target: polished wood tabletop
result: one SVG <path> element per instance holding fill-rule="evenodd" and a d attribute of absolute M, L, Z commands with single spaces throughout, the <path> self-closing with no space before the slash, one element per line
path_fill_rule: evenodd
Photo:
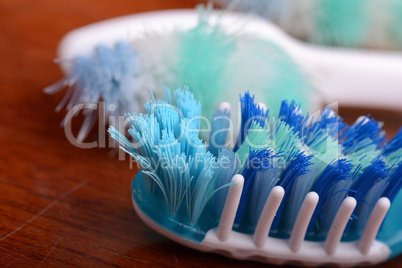
<path fill-rule="evenodd" d="M 138 217 L 134 211 L 131 202 L 130 183 L 137 171 L 128 161 L 119 161 L 108 148 L 85 149 L 77 148 L 67 140 L 63 128 L 59 127 L 64 114 L 53 111 L 65 92 L 50 96 L 42 93 L 44 88 L 62 78 L 61 70 L 53 61 L 56 55 L 57 44 L 65 33 L 80 26 L 105 19 L 128 14 L 160 9 L 191 8 L 196 4 L 196 0 L 156 0 L 138 1 L 122 0 L 106 1 L 84 0 L 0 0 L 0 157 L 0 267 L 79 266 L 92 267 L 104 266 L 141 267 L 271 267 L 258 263 L 237 261 L 213 254 L 200 253 L 172 242 L 151 230 Z M 392 135 L 402 123 L 402 115 L 398 112 L 351 109 L 341 109 L 340 113 L 350 122 L 360 114 L 369 112 L 385 122 L 385 128 Z M 398 257 L 378 267 L 401 267 L 402 258 Z M 96 141 L 99 136 L 93 131 L 87 141 Z M 74 122 L 74 132 L 82 119 L 78 117 Z"/>

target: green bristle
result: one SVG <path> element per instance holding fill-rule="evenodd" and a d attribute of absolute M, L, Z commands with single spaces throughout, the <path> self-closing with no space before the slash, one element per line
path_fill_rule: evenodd
<path fill-rule="evenodd" d="M 303 150 L 301 142 L 296 133 L 294 133 L 292 128 L 284 122 L 276 118 L 272 115 L 273 114 L 269 115 L 265 124 L 265 130 L 269 133 L 271 140 L 271 147 L 274 151 L 283 155 L 287 156 L 291 154 L 293 150 L 300 151 L 298 150 Z"/>
<path fill-rule="evenodd" d="M 402 148 L 401 148 L 397 150 L 384 157 L 385 160 L 388 166 L 393 166 L 402 161 Z"/>
<path fill-rule="evenodd" d="M 402 22 L 402 1 L 393 1 L 390 7 L 391 20 L 389 32 L 389 38 L 395 42 L 395 46 L 401 49 L 402 45 L 402 26 L 401 28 Z"/>
<path fill-rule="evenodd" d="M 222 78 L 222 72 L 228 66 L 228 62 L 236 50 L 237 45 L 235 36 L 231 36 L 224 31 L 219 24 L 214 24 L 209 23 L 209 18 L 212 10 L 210 7 L 206 9 L 199 8 L 199 22 L 197 26 L 187 32 L 179 32 L 180 47 L 179 51 L 177 67 L 178 81 L 190 86 L 195 97 L 203 103 L 203 111 L 208 118 L 218 106 L 217 99 L 223 101 L 223 90 L 226 84 Z M 210 101 L 202 101 L 207 99 Z"/>
<path fill-rule="evenodd" d="M 331 45 L 356 46 L 361 46 L 366 43 L 367 33 L 369 29 L 369 13 L 367 0 L 323 0 L 319 1 L 315 1 L 315 12 L 313 11 L 315 16 L 314 20 L 315 30 L 312 37 L 312 41 L 317 43 Z M 359 17 L 355 15 L 359 13 Z"/>
<path fill-rule="evenodd" d="M 311 106 L 311 98 L 312 88 L 299 66 L 278 46 L 266 40 L 253 36 L 241 34 L 241 29 L 235 29 L 222 26 L 218 17 L 217 22 L 211 22 L 210 18 L 212 10 L 211 5 L 205 8 L 199 7 L 200 16 L 198 24 L 190 30 L 177 33 L 179 37 L 179 47 L 177 57 L 177 61 L 174 65 L 172 72 L 177 80 L 182 84 L 189 85 L 195 97 L 203 103 L 203 115 L 209 119 L 221 102 L 226 101 L 232 105 L 233 112 L 237 110 L 238 105 L 238 94 L 251 88 L 257 99 L 275 111 L 279 109 L 280 101 L 285 98 L 294 99 L 301 103 L 306 110 Z M 247 19 L 239 24 L 247 24 Z M 170 85 L 174 87 L 179 85 Z"/>
<path fill-rule="evenodd" d="M 342 158 L 343 156 L 340 149 L 340 146 L 337 140 L 327 135 L 323 130 L 320 135 L 326 136 L 323 141 L 318 144 L 311 143 L 307 150 L 310 154 L 316 154 L 312 159 L 312 161 L 317 170 L 317 175 L 324 171 L 328 164 L 332 162 L 333 160 Z"/>
<path fill-rule="evenodd" d="M 277 119 L 272 115 L 268 115 L 264 129 L 257 123 L 253 122 L 248 134 L 245 140 L 238 150 L 237 153 L 240 159 L 242 166 L 247 158 L 247 157 L 250 150 L 272 149 L 275 153 L 279 153 L 285 157 L 285 158 L 293 153 L 302 149 L 301 143 L 296 134 L 292 132 L 292 128 L 285 123 L 278 119 Z"/>
<path fill-rule="evenodd" d="M 376 149 L 376 144 L 374 144 L 370 139 L 366 139 L 361 142 L 361 147 L 357 148 L 354 152 L 346 154 L 347 159 L 351 162 L 351 164 L 359 171 L 354 175 L 359 176 L 360 176 L 367 167 L 371 165 L 373 160 L 381 154 L 381 151 Z"/>
<path fill-rule="evenodd" d="M 314 91 L 307 81 L 306 76 L 296 63 L 279 47 L 275 44 L 265 40 L 249 36 L 245 36 L 239 38 L 237 50 L 230 61 L 230 63 L 223 72 L 223 76 L 226 93 L 231 91 L 242 92 L 250 89 L 258 102 L 262 102 L 274 113 L 279 110 L 282 99 L 293 99 L 302 104 L 302 109 L 307 111 L 311 106 L 311 95 Z M 236 106 L 239 98 L 236 94 L 225 94 L 225 100 Z"/>
<path fill-rule="evenodd" d="M 238 157 L 240 161 L 240 166 L 243 166 L 248 157 L 250 150 L 257 150 L 268 147 L 270 143 L 269 142 L 267 133 L 264 130 L 257 122 L 253 122 L 250 127 L 248 134 L 244 142 L 243 143 L 236 152 Z"/>

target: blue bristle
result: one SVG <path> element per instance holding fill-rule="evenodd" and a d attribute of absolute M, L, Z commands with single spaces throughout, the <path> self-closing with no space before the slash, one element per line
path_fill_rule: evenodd
<path fill-rule="evenodd" d="M 392 169 L 392 171 L 391 175 L 388 180 L 388 185 L 384 192 L 382 196 L 386 197 L 392 202 L 402 187 L 402 162 L 399 162 L 399 163 L 396 167 Z"/>
<path fill-rule="evenodd" d="M 235 224 L 239 224 L 242 218 L 246 208 L 251 191 L 252 191 L 257 171 L 262 172 L 272 167 L 272 163 L 273 159 L 277 157 L 271 150 L 266 150 L 266 149 L 258 151 L 259 150 L 251 150 L 250 148 L 250 152 L 246 163 L 243 168 L 242 174 L 244 178 L 244 184 L 238 208 L 235 219 Z"/>
<path fill-rule="evenodd" d="M 304 175 L 308 172 L 309 168 L 312 164 L 311 159 L 314 155 L 306 155 L 306 153 L 302 151 L 296 151 L 287 157 L 286 161 L 290 161 L 288 163 L 280 175 L 279 180 L 277 185 L 283 187 L 285 191 L 285 195 L 281 204 L 278 209 L 276 216 L 272 224 L 271 228 L 271 232 L 276 233 L 285 230 L 285 226 L 281 222 L 288 220 L 282 217 L 285 209 L 285 205 L 290 194 L 293 184 L 298 177 Z"/>
<path fill-rule="evenodd" d="M 216 157 L 218 157 L 219 152 L 221 149 L 225 148 L 226 144 L 226 140 L 229 132 L 230 122 L 230 113 L 226 110 L 224 111 L 218 110 L 212 115 L 211 124 L 211 130 L 209 138 L 209 142 L 208 151 L 212 153 Z"/>
<path fill-rule="evenodd" d="M 263 209 L 270 193 L 273 188 L 278 182 L 280 173 L 280 169 L 276 165 L 272 165 L 271 167 L 267 169 L 262 171 L 258 170 L 255 175 L 254 184 L 251 194 L 249 198 L 249 214 L 251 227 L 254 228 L 256 225 Z"/>
<path fill-rule="evenodd" d="M 174 131 L 175 138 L 179 138 L 180 132 L 179 123 L 180 120 L 179 115 L 173 106 L 164 101 L 159 100 L 158 102 L 153 102 L 155 101 L 148 102 L 144 105 L 149 115 L 154 115 L 159 125 L 160 130 L 165 129 Z"/>
<path fill-rule="evenodd" d="M 343 150 L 344 153 L 347 154 L 350 152 L 355 150 L 359 143 L 363 142 L 365 139 L 370 139 L 374 145 L 375 143 L 377 150 L 383 147 L 386 141 L 386 137 L 382 129 L 382 123 L 378 122 L 372 118 L 369 118 L 370 114 L 368 116 L 356 123 L 351 126 L 342 133 L 339 138 L 340 142 L 344 149 Z"/>
<path fill-rule="evenodd" d="M 303 115 L 300 106 L 302 105 L 297 105 L 295 101 L 291 101 L 290 105 L 288 101 L 282 101 L 279 115 L 279 119 L 285 122 L 290 126 L 293 127 L 294 133 L 297 133 L 300 139 L 307 144 L 316 143 L 315 136 L 316 138 L 317 134 L 324 131 L 326 136 L 330 136 L 334 139 L 338 137 L 347 128 L 347 124 L 343 122 L 343 119 L 335 114 L 329 107 L 325 107 L 324 111 L 319 115 L 317 119 L 313 117 L 309 118 L 308 114 L 305 116 Z"/>
<path fill-rule="evenodd" d="M 242 98 L 240 94 L 241 110 L 241 125 L 239 133 L 238 140 L 234 148 L 235 152 L 243 142 L 253 122 L 257 122 L 261 127 L 264 127 L 266 119 L 268 115 L 268 111 L 264 111 L 258 104 L 254 103 L 254 94 L 252 97 L 248 90 Z"/>
<path fill-rule="evenodd" d="M 192 132 L 196 130 L 193 128 L 192 121 L 186 118 L 181 120 L 181 132 L 180 136 L 181 150 L 183 152 L 187 155 L 188 160 L 190 156 L 194 157 L 198 154 L 204 154 L 206 150 L 206 144 L 202 142 L 202 141 L 198 136 L 198 132 Z"/>
<path fill-rule="evenodd" d="M 325 107 L 324 111 L 320 115 L 316 121 L 309 123 L 305 130 L 303 137 L 307 139 L 311 136 L 323 130 L 330 136 L 334 139 L 344 132 L 348 125 L 344 123 L 342 118 L 336 115 L 334 111 L 332 111 L 330 107 Z"/>
<path fill-rule="evenodd" d="M 104 101 L 107 108 L 111 104 L 116 105 L 114 110 L 105 109 L 107 114 L 120 115 L 127 111 L 137 110 L 133 101 L 131 101 L 133 92 L 132 88 L 135 83 L 135 74 L 138 70 L 137 65 L 137 53 L 132 46 L 124 42 L 118 42 L 115 47 L 109 48 L 102 46 L 98 46 L 90 56 L 78 56 L 71 60 L 61 62 L 71 65 L 70 72 L 60 81 L 44 90 L 48 93 L 54 93 L 59 91 L 66 87 L 70 88 L 56 109 L 58 112 L 64 105 L 68 111 L 79 104 L 96 104 L 100 101 Z M 97 118 L 97 113 L 90 109 L 81 110 L 86 117 L 79 134 L 80 139 L 84 139 L 88 134 Z"/>
<path fill-rule="evenodd" d="M 179 89 L 174 92 L 177 110 L 171 104 L 170 91 L 165 88 L 166 101 L 156 100 L 145 103 L 145 107 L 149 114 L 145 115 L 139 114 L 125 114 L 131 127 L 129 132 L 138 146 L 138 150 L 120 133 L 112 127 L 109 130 L 113 138 L 121 142 L 121 148 L 132 156 L 140 165 L 143 173 L 148 180 L 150 194 L 158 194 L 157 188 L 166 202 L 167 209 L 174 215 L 180 211 L 182 206 L 186 207 L 188 221 L 193 225 L 197 222 L 209 200 L 215 193 L 233 184 L 229 182 L 222 183 L 218 185 L 216 181 L 219 171 L 230 173 L 238 172 L 234 164 L 230 165 L 230 170 L 218 170 L 223 158 L 216 159 L 211 153 L 206 151 L 206 144 L 198 137 L 199 129 L 199 117 L 201 109 L 200 103 L 195 99 L 186 87 L 183 91 Z"/>
<path fill-rule="evenodd" d="M 176 106 L 180 111 L 181 112 L 180 116 L 188 119 L 193 131 L 199 132 L 201 119 L 200 121 L 201 111 L 201 103 L 198 101 L 194 99 L 194 95 L 188 90 L 188 87 L 184 87 L 184 90 L 178 89 L 174 91 L 174 96 L 176 104 Z"/>
<path fill-rule="evenodd" d="M 402 161 L 402 128 L 400 128 L 397 134 L 386 144 L 382 150 L 382 154 L 385 158 L 388 165 L 393 166 L 401 161 Z"/>
<path fill-rule="evenodd" d="M 355 210 L 355 213 L 358 218 L 354 226 L 354 232 L 360 233 L 363 229 L 367 221 L 369 216 L 377 201 L 383 193 L 387 184 L 388 173 L 388 169 L 385 162 L 381 157 L 378 157 L 373 160 L 371 165 L 367 167 L 359 177 L 355 181 L 352 186 L 352 188 L 355 192 L 354 197 L 357 202 L 357 206 Z"/>
<path fill-rule="evenodd" d="M 215 189 L 218 189 L 227 184 L 231 182 L 232 178 L 239 170 L 240 166 L 240 162 L 238 158 L 233 151 L 225 148 L 219 151 L 218 161 L 220 164 L 218 168 L 217 174 L 217 178 L 215 184 Z M 212 207 L 213 215 L 216 220 L 219 221 L 226 199 L 228 191 L 228 188 L 224 188 L 216 193 L 213 198 Z"/>
<path fill-rule="evenodd" d="M 396 151 L 402 148 L 402 127 L 401 127 L 395 136 L 386 144 L 382 150 L 382 154 L 385 156 L 387 156 L 391 153 Z"/>
<path fill-rule="evenodd" d="M 297 105 L 295 101 L 291 101 L 290 105 L 285 99 L 281 104 L 279 115 L 279 119 L 285 122 L 290 126 L 294 128 L 293 129 L 294 133 L 298 133 L 299 137 L 302 137 L 303 133 L 302 129 L 303 129 L 305 121 L 305 117 L 303 115 L 301 111 L 301 105 Z"/>
<path fill-rule="evenodd" d="M 319 201 L 309 224 L 308 233 L 315 232 L 322 235 L 326 235 L 333 220 L 343 200 L 348 193 L 352 182 L 352 176 L 351 171 L 353 167 L 352 164 L 345 159 L 339 159 L 328 164 L 324 171 L 320 174 L 315 183 L 312 190 L 319 195 Z"/>
<path fill-rule="evenodd" d="M 290 189 L 290 193 L 286 196 L 286 200 L 284 204 L 284 208 L 282 224 L 282 228 L 285 233 L 290 233 L 296 220 L 298 214 L 302 204 L 305 198 L 309 191 L 311 191 L 312 186 L 315 181 L 317 172 L 315 165 L 311 165 L 304 175 L 302 175 L 295 178 Z"/>
<path fill-rule="evenodd" d="M 163 194 L 165 198 L 168 209 L 172 214 L 176 214 L 180 208 L 181 205 L 185 197 L 188 196 L 187 192 L 190 186 L 194 179 L 191 175 L 191 171 L 186 164 L 185 154 L 177 155 L 173 155 L 167 150 L 162 149 L 158 153 L 159 159 L 161 159 L 161 168 L 157 167 L 157 170 L 155 172 L 151 171 L 144 171 L 144 173 L 151 177 L 159 187 Z"/>
<path fill-rule="evenodd" d="M 190 157 L 189 161 L 189 165 L 190 173 L 193 179 L 189 188 L 189 194 L 186 195 L 187 215 L 191 223 L 195 223 L 198 219 L 200 217 L 201 213 L 210 197 L 210 195 L 213 190 L 214 184 L 214 176 L 213 171 L 210 167 L 212 161 L 215 161 L 212 155 L 207 153 L 208 154 L 197 154 L 195 158 Z"/>

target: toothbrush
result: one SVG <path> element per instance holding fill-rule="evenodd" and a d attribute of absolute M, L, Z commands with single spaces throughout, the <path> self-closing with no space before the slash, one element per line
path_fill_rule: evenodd
<path fill-rule="evenodd" d="M 58 55 L 63 70 L 66 74 L 67 85 L 73 86 L 77 95 L 92 96 L 91 103 L 103 99 L 118 106 L 111 115 L 118 114 L 121 110 L 138 112 L 142 100 L 148 97 L 147 90 L 161 88 L 166 84 L 176 88 L 175 81 L 180 81 L 191 86 L 198 99 L 208 99 L 204 106 L 204 115 L 210 116 L 213 109 L 222 101 L 227 101 L 232 105 L 234 114 L 238 111 L 234 92 L 239 93 L 239 89 L 253 88 L 257 98 L 276 111 L 282 98 L 293 99 L 304 104 L 303 110 L 315 110 L 314 103 L 330 103 L 336 101 L 345 106 L 366 106 L 400 110 L 400 103 L 402 83 L 402 55 L 397 52 L 387 52 L 328 48 L 304 44 L 292 38 L 270 22 L 242 14 L 226 11 L 220 12 L 211 10 L 210 5 L 205 12 L 201 10 L 200 16 L 195 10 L 178 10 L 160 11 L 131 15 L 100 22 L 77 29 L 66 35 L 60 43 Z M 200 57 L 184 64 L 176 64 L 179 58 L 178 53 L 173 52 L 168 48 L 178 43 L 171 33 L 176 30 L 180 33 L 191 31 L 205 26 L 208 32 L 225 33 L 226 38 L 221 38 L 229 42 L 229 47 L 238 42 L 237 47 L 243 47 L 229 57 L 218 56 L 212 58 L 213 48 L 208 48 L 204 52 L 211 57 Z M 89 60 L 99 60 L 94 52 L 100 44 L 104 45 L 115 60 L 123 60 L 114 65 L 129 65 L 123 70 L 133 70 L 129 72 L 118 71 L 116 76 L 125 81 L 120 88 L 103 93 L 98 87 L 84 87 L 79 84 L 80 79 L 73 76 L 85 73 L 68 64 L 80 55 Z M 115 56 L 113 46 L 121 40 L 134 50 L 125 58 Z M 89 64 L 89 68 L 99 68 L 111 77 L 115 69 L 112 64 Z M 67 110 L 77 104 L 87 103 L 88 99 L 76 97 L 71 100 Z M 46 90 L 51 93 L 61 90 L 66 80 Z M 90 127 L 83 127 L 78 139 L 85 139 Z M 66 99 L 59 105 L 59 110 L 71 96 L 66 94 Z M 200 71 L 197 66 L 211 66 L 215 68 L 205 68 Z M 152 43 L 163 43 L 165 46 L 156 46 Z M 188 50 L 187 55 L 199 55 Z M 216 39 L 205 43 L 213 45 Z M 206 20 L 213 26 L 206 27 Z M 221 45 L 222 51 L 226 51 L 225 45 Z M 96 118 L 92 117 L 88 122 L 94 122 Z M 155 96 L 163 94 L 156 90 Z M 131 60 L 141 64 L 134 65 Z M 97 113 L 89 113 L 95 117 Z M 206 34 L 204 40 L 209 40 Z M 211 100 L 210 95 L 216 96 Z M 315 88 L 315 92 L 310 89 Z"/>
<path fill-rule="evenodd" d="M 108 128 L 111 136 L 122 144 L 120 148 L 133 157 L 142 168 L 132 182 L 132 196 L 134 207 L 139 217 L 150 227 L 171 240 L 201 251 L 218 253 L 235 259 L 252 260 L 277 264 L 290 264 L 311 266 L 332 265 L 343 267 L 359 265 L 374 265 L 396 256 L 402 252 L 402 235 L 400 211 L 402 202 L 402 157 L 402 130 L 387 143 L 380 123 L 369 117 L 363 117 L 350 127 L 328 107 L 316 118 L 304 114 L 295 102 L 282 102 L 278 118 L 256 103 L 254 97 L 247 92 L 241 99 L 242 116 L 241 131 L 246 135 L 239 135 L 237 146 L 233 151 L 225 147 L 229 136 L 230 105 L 224 102 L 211 118 L 212 129 L 208 146 L 199 139 L 201 105 L 187 88 L 174 91 L 175 107 L 169 89 L 165 88 L 165 100 L 151 100 L 145 104 L 146 114 L 125 114 L 131 125 L 129 132 L 135 142 L 135 147 L 125 136 L 113 127 Z"/>
<path fill-rule="evenodd" d="M 402 1 L 398 0 L 382 1 L 384 0 L 357 0 L 352 2 L 347 0 L 313 0 L 307 1 L 285 0 L 217 0 L 214 1 L 224 6 L 230 5 L 237 10 L 249 13 L 253 13 L 270 20 L 277 24 L 288 33 L 296 37 L 301 40 L 322 45 L 352 47 L 360 48 L 402 50 L 402 33 L 400 27 L 402 15 Z"/>
<path fill-rule="evenodd" d="M 177 87 L 176 80 L 192 86 L 194 94 L 200 99 L 210 99 L 204 106 L 202 114 L 210 117 L 214 108 L 225 99 L 235 108 L 237 100 L 235 92 L 240 93 L 239 88 L 253 86 L 256 95 L 268 105 L 275 106 L 283 95 L 294 98 L 307 105 L 313 90 L 302 72 L 289 56 L 273 43 L 255 36 L 242 30 L 245 20 L 229 26 L 228 22 L 233 22 L 237 17 L 225 15 L 213 10 L 210 4 L 206 7 L 201 6 L 196 10 L 179 10 L 152 12 L 117 18 L 89 25 L 73 31 L 65 36 L 59 46 L 59 60 L 66 77 L 56 84 L 46 89 L 49 94 L 70 86 L 65 97 L 57 108 L 59 111 L 65 104 L 69 115 L 74 113 L 73 107 L 89 104 L 96 108 L 99 101 L 105 101 L 106 121 L 111 116 L 121 115 L 123 111 L 139 112 L 145 99 L 149 97 L 149 89 L 158 89 L 164 86 Z M 80 108 L 86 118 L 77 139 L 82 141 L 87 135 L 98 114 L 95 109 L 84 106 Z M 156 90 L 154 95 L 159 96 L 164 93 Z M 216 96 L 211 100 L 210 95 Z"/>

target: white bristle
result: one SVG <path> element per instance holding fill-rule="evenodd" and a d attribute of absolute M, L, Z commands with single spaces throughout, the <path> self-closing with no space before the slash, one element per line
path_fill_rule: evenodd
<path fill-rule="evenodd" d="M 335 252 L 338 245 L 339 244 L 346 226 L 356 206 L 356 200 L 352 197 L 347 197 L 342 203 L 333 221 L 327 236 L 325 243 L 325 250 L 328 255 L 333 255 Z"/>
<path fill-rule="evenodd" d="M 223 102 L 219 105 L 218 109 L 221 111 L 225 111 L 225 110 L 230 113 L 231 111 L 231 107 L 230 103 L 226 102 Z"/>
<path fill-rule="evenodd" d="M 257 104 L 265 113 L 267 110 L 267 108 L 265 104 L 261 102 Z"/>
<path fill-rule="evenodd" d="M 373 242 L 384 219 L 389 209 L 391 204 L 389 198 L 383 197 L 378 200 L 370 216 L 359 242 L 359 248 L 362 254 L 367 255 L 369 252 Z"/>
<path fill-rule="evenodd" d="M 257 248 L 262 248 L 265 244 L 272 223 L 278 209 L 282 201 L 284 194 L 284 189 L 280 186 L 275 186 L 272 190 L 266 202 L 259 219 L 253 237 L 254 243 Z"/>
<path fill-rule="evenodd" d="M 304 200 L 294 225 L 289 241 L 289 246 L 293 252 L 298 252 L 302 245 L 307 229 L 308 225 L 313 214 L 317 204 L 319 200 L 318 194 L 314 192 L 309 192 Z"/>
<path fill-rule="evenodd" d="M 238 173 L 237 175 L 233 176 L 232 181 L 236 183 L 236 184 L 230 187 L 224 207 L 222 212 L 217 231 L 217 236 L 220 241 L 226 241 L 229 237 L 232 230 L 233 225 L 237 210 L 240 200 L 244 182 L 244 177 Z"/>

